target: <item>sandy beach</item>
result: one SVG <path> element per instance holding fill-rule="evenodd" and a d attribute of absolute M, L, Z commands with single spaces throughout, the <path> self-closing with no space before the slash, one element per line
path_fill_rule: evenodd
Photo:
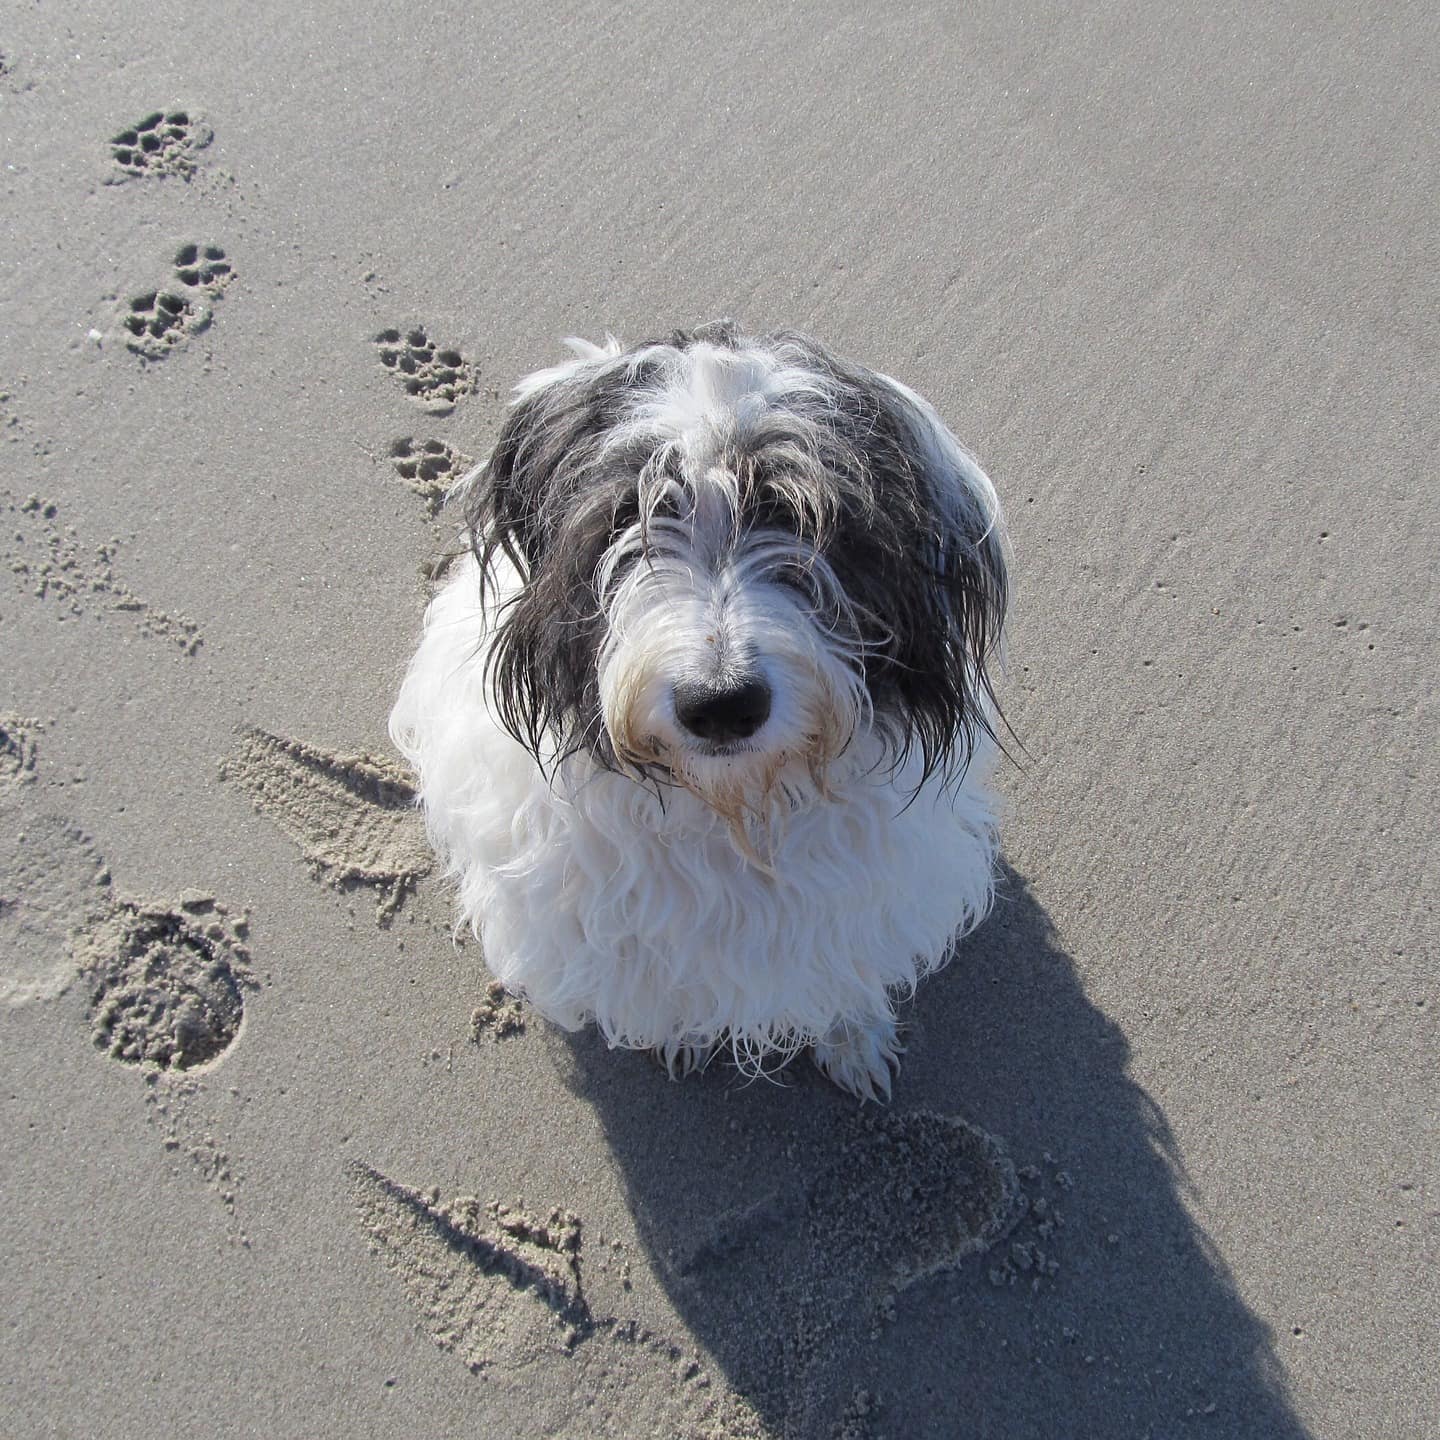
<path fill-rule="evenodd" d="M 0 17 L 0 1101 L 0 1434 L 19 1437 L 593 1437 L 1391 1440 L 1440 1436 L 1440 1042 L 1436 980 L 1440 266 L 1435 218 L 1440 20 L 1428 6 L 730 6 L 182 6 L 11 4 Z M 510 387 L 575 335 L 636 340 L 727 314 L 755 331 L 794 326 L 925 393 L 992 474 L 1010 518 L 1015 586 L 1001 696 L 1013 734 L 998 905 L 903 1014 L 907 1055 L 890 1106 L 861 1108 L 799 1061 L 775 1083 L 748 1083 L 723 1063 L 677 1084 L 650 1058 L 558 1031 L 492 987 L 476 942 L 460 940 L 385 722 L 436 574 L 460 543 L 445 489 L 494 442 Z"/>

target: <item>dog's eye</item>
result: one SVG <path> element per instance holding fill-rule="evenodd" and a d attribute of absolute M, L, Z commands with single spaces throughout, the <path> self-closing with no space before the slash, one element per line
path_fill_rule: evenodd
<path fill-rule="evenodd" d="M 646 497 L 643 508 L 638 490 L 629 490 L 616 504 L 616 529 L 622 529 L 641 521 L 643 509 L 646 522 L 658 519 L 675 519 L 681 516 L 681 493 L 674 485 L 666 485 L 656 493 Z"/>
<path fill-rule="evenodd" d="M 775 582 L 810 598 L 814 597 L 816 590 L 815 578 L 806 567 L 798 563 L 787 561 L 776 566 L 772 576 Z"/>
<path fill-rule="evenodd" d="M 639 516 L 638 498 L 634 491 L 624 493 L 616 500 L 612 514 L 612 528 L 616 534 L 624 532 L 637 523 Z"/>
<path fill-rule="evenodd" d="M 793 517 L 789 504 L 774 491 L 766 487 L 749 498 L 744 514 L 745 526 L 752 531 L 789 530 L 793 529 Z"/>

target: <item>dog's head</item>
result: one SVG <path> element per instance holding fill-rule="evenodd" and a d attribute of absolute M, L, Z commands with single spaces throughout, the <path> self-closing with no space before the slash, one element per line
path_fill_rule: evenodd
<path fill-rule="evenodd" d="M 864 752 L 900 766 L 919 756 L 921 776 L 960 774 L 994 713 L 988 666 L 1003 622 L 1007 590 L 1001 515 L 992 484 L 924 401 L 894 380 L 842 360 L 798 333 L 749 338 L 723 322 L 629 349 L 570 342 L 576 359 L 523 380 L 493 453 L 466 489 L 466 518 L 492 610 L 491 685 L 504 725 L 543 763 L 583 749 L 601 763 L 685 786 L 738 826 L 746 815 L 765 817 L 778 798 L 825 792 L 827 775 L 842 756 Z M 503 556 L 519 583 L 496 583 Z"/>

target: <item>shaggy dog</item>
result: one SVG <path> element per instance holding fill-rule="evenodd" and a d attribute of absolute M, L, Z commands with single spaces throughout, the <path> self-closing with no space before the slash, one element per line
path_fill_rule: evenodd
<path fill-rule="evenodd" d="M 521 381 L 491 458 L 459 486 L 471 549 L 435 597 L 390 722 L 393 739 L 415 768 L 430 837 L 459 886 L 459 903 L 497 980 L 567 1030 L 593 1020 L 611 1045 L 655 1049 L 672 1069 L 688 1070 L 722 1044 L 748 1069 L 807 1045 L 828 1077 L 862 1098 L 887 1097 L 900 1048 L 893 1002 L 944 961 L 991 904 L 997 828 L 986 779 L 996 747 L 989 664 L 999 640 L 1008 593 L 1003 523 L 993 486 L 926 401 L 898 382 L 840 358 L 799 333 L 749 336 L 725 321 L 632 348 L 569 341 L 574 359 Z"/>

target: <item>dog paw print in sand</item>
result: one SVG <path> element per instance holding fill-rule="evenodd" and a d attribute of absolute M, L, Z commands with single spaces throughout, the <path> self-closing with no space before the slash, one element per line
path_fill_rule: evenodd
<path fill-rule="evenodd" d="M 438 514 L 452 488 L 470 469 L 474 462 L 467 456 L 438 439 L 418 440 L 412 437 L 403 437 L 391 443 L 389 454 L 395 473 L 405 486 L 421 498 L 431 516 Z"/>
<path fill-rule="evenodd" d="M 164 358 L 171 349 L 207 328 L 213 317 L 208 307 L 197 304 L 193 298 L 171 290 L 147 290 L 130 299 L 122 324 L 127 334 L 126 347 L 152 361 Z"/>
<path fill-rule="evenodd" d="M 177 251 L 174 261 L 176 278 L 185 286 L 198 290 L 213 298 L 218 297 L 233 278 L 233 270 L 223 249 L 217 245 L 188 242 Z"/>
<path fill-rule="evenodd" d="M 162 286 L 143 290 L 129 299 L 121 310 L 119 326 L 127 348 L 147 360 L 159 361 L 209 327 L 214 319 L 214 306 L 233 277 L 233 268 L 220 245 L 185 242 L 175 254 L 170 282 Z"/>
<path fill-rule="evenodd" d="M 116 180 L 147 177 L 176 176 L 189 180 L 196 171 L 199 152 L 209 145 L 213 137 L 212 130 L 189 109 L 174 109 L 167 111 L 155 111 L 121 130 L 109 141 L 111 158 L 120 172 Z"/>
<path fill-rule="evenodd" d="M 196 622 L 160 609 L 132 592 L 116 573 L 115 562 L 120 545 L 116 538 L 96 545 L 83 543 L 75 526 L 63 522 L 58 504 L 32 494 L 22 500 L 0 495 L 0 507 L 5 527 L 0 543 L 0 557 L 11 573 L 39 601 L 59 605 L 62 618 L 83 616 L 95 610 L 132 616 L 144 633 L 173 641 L 186 655 L 193 655 L 203 642 Z"/>
<path fill-rule="evenodd" d="M 538 1433 L 601 1437 L 634 1435 L 759 1437 L 766 1432 L 744 1401 L 710 1377 L 698 1353 L 655 1335 L 633 1320 L 597 1313 L 585 1285 L 583 1227 L 578 1217 L 559 1208 L 542 1215 L 467 1196 L 444 1202 L 437 1190 L 414 1190 L 365 1165 L 349 1169 L 360 1224 L 373 1252 L 401 1284 L 432 1341 L 491 1383 L 524 1395 Z M 565 1366 L 570 1378 L 554 1386 L 536 1383 L 537 1366 Z M 590 1399 L 581 1430 L 568 1408 L 577 1392 Z"/>
<path fill-rule="evenodd" d="M 385 925 L 417 883 L 432 867 L 433 859 L 415 803 L 415 790 L 400 767 L 387 759 L 366 755 L 342 755 L 255 728 L 242 732 L 238 752 L 222 764 L 221 777 L 238 785 L 249 797 L 256 810 L 271 819 L 298 846 L 313 870 L 343 890 L 365 887 L 377 893 L 377 922 Z"/>
<path fill-rule="evenodd" d="M 407 395 L 429 413 L 444 414 L 452 410 L 460 398 L 474 390 L 476 382 L 475 369 L 458 350 L 441 348 L 432 342 L 423 328 L 416 328 L 406 332 L 391 328 L 381 332 L 374 339 L 382 365 L 401 382 Z"/>

